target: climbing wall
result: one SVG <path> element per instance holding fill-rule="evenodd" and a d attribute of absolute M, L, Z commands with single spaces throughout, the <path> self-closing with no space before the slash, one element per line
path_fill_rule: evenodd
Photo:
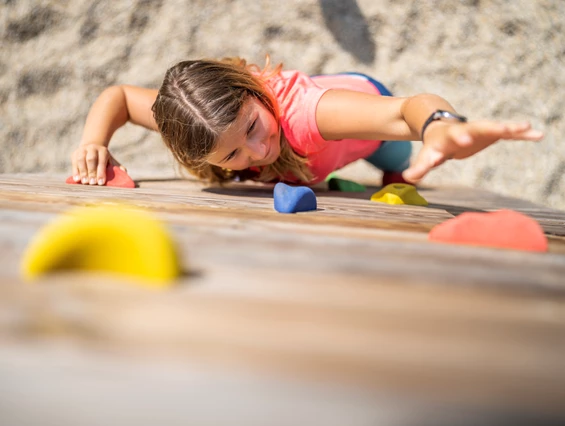
<path fill-rule="evenodd" d="M 368 200 L 379 188 L 367 187 L 365 192 L 346 193 L 316 188 L 317 210 L 295 214 L 280 214 L 273 209 L 273 187 L 237 183 L 227 187 L 207 187 L 190 180 L 145 179 L 135 175 L 136 189 L 65 185 L 65 176 L 1 175 L 0 180 L 0 380 L 0 419 L 12 420 L 12 424 L 64 418 L 73 424 L 102 424 L 111 418 L 124 420 L 120 424 L 152 424 L 152 419 L 166 419 L 169 424 L 203 423 L 232 424 L 235 417 L 247 424 L 261 424 L 275 417 L 283 424 L 372 424 L 390 420 L 412 425 L 423 419 L 433 424 L 448 424 L 458 416 L 488 424 L 526 418 L 547 424 L 565 419 L 565 271 L 565 213 L 480 190 L 460 188 L 419 189 L 429 206 L 389 205 Z M 142 207 L 165 224 L 177 245 L 183 275 L 168 289 L 156 290 L 137 285 L 135 280 L 102 274 L 67 271 L 48 275 L 31 284 L 23 282 L 18 267 L 28 243 L 45 225 L 74 206 L 114 205 L 118 202 Z M 487 212 L 503 208 L 522 212 L 538 221 L 548 240 L 548 253 L 538 253 L 429 242 L 430 229 L 465 212 Z M 129 415 L 139 407 L 140 418 Z"/>

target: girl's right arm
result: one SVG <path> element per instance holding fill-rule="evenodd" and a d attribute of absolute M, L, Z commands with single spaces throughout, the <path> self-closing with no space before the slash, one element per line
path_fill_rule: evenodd
<path fill-rule="evenodd" d="M 327 140 L 344 140 L 351 139 L 374 140 L 422 140 L 424 131 L 426 140 L 414 162 L 403 174 L 404 179 L 414 183 L 418 182 L 433 168 L 452 158 L 461 159 L 469 157 L 502 139 L 513 140 L 539 141 L 543 136 L 543 132 L 532 129 L 529 122 L 505 122 L 490 120 L 480 120 L 465 122 L 434 121 L 424 129 L 424 124 L 433 113 L 439 110 L 455 112 L 452 106 L 444 99 L 436 95 L 422 94 L 406 98 L 399 98 L 369 94 L 344 90 L 328 90 L 320 99 L 316 112 L 316 121 L 322 137 Z"/>
<path fill-rule="evenodd" d="M 152 113 L 151 108 L 157 96 L 157 90 L 125 85 L 109 87 L 103 91 L 94 103 L 88 114 L 79 147 L 72 154 L 73 181 L 94 185 L 104 185 L 106 178 L 106 167 L 108 162 L 119 166 L 118 162 L 112 157 L 108 150 L 108 146 L 114 132 L 128 121 L 151 130 L 158 130 Z"/>

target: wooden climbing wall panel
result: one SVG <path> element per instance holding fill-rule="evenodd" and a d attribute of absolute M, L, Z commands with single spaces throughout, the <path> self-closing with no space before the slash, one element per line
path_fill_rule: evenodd
<path fill-rule="evenodd" d="M 450 424 L 450 416 L 463 413 L 470 419 L 511 421 L 529 419 L 560 422 L 565 416 L 565 213 L 483 191 L 458 188 L 423 189 L 419 192 L 430 202 L 429 207 L 391 206 L 367 201 L 378 188 L 369 188 L 366 193 L 341 193 L 317 190 L 318 211 L 287 216 L 273 211 L 272 187 L 241 184 L 211 189 L 191 180 L 139 179 L 135 190 L 63 184 L 64 176 L 0 175 L 0 396 L 0 418 L 23 422 L 44 419 L 58 406 L 73 424 L 104 424 L 105 414 L 87 403 L 94 398 L 106 398 L 124 424 L 155 424 L 124 415 L 140 401 L 146 411 L 167 412 L 167 424 L 232 424 L 236 411 L 242 424 L 266 424 L 276 416 L 280 424 L 372 424 L 388 420 L 408 424 L 424 418 L 430 424 Z M 147 208 L 168 225 L 180 250 L 185 273 L 173 289 L 153 292 L 102 274 L 56 273 L 33 284 L 23 284 L 17 268 L 30 238 L 52 218 L 73 206 L 119 202 Z M 426 234 L 434 226 L 465 211 L 489 211 L 504 208 L 517 210 L 536 218 L 549 238 L 549 253 L 541 254 L 429 243 Z M 204 401 L 197 408 L 181 401 L 184 394 L 196 394 Z M 25 389 L 30 393 L 25 399 L 15 397 Z M 51 401 L 51 411 L 38 401 Z M 142 392 L 148 386 L 156 392 Z"/>

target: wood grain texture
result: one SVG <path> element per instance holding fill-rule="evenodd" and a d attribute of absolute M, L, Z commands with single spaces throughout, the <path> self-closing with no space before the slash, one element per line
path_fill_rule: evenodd
<path fill-rule="evenodd" d="M 368 194 L 344 195 L 318 190 L 319 211 L 287 216 L 273 212 L 271 188 L 241 184 L 222 188 L 206 188 L 193 181 L 140 181 L 137 190 L 64 185 L 55 177 L 0 175 L 0 341 L 7 348 L 20 348 L 40 354 L 61 343 L 92 353 L 110 351 L 118 357 L 165 366 L 168 361 L 183 364 L 198 363 L 248 374 L 275 374 L 274 386 L 289 378 L 332 386 L 344 386 L 384 404 L 388 397 L 400 405 L 391 412 L 402 414 L 402 401 L 418 401 L 417 419 L 435 404 L 465 410 L 476 416 L 494 412 L 511 416 L 525 413 L 547 419 L 565 419 L 565 275 L 564 234 L 565 213 L 470 189 L 422 189 L 431 207 L 391 206 L 368 202 Z M 185 274 L 171 291 L 146 291 L 115 277 L 74 273 L 54 274 L 32 285 L 20 282 L 18 263 L 31 237 L 50 220 L 73 206 L 116 202 L 147 208 L 167 224 L 178 245 Z M 501 208 L 513 208 L 535 217 L 550 236 L 550 253 L 542 254 L 428 243 L 426 234 L 433 226 L 464 211 L 486 211 Z M 37 342 L 47 342 L 45 349 L 36 349 Z M 32 380 L 22 373 L 18 380 Z"/>

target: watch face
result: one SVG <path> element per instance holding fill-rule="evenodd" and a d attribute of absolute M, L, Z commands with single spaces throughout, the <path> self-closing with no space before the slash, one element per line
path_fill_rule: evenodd
<path fill-rule="evenodd" d="M 453 113 L 452 113 L 448 111 L 438 110 L 434 116 L 434 120 L 444 119 L 461 122 L 465 122 L 467 121 L 466 117 Z"/>

